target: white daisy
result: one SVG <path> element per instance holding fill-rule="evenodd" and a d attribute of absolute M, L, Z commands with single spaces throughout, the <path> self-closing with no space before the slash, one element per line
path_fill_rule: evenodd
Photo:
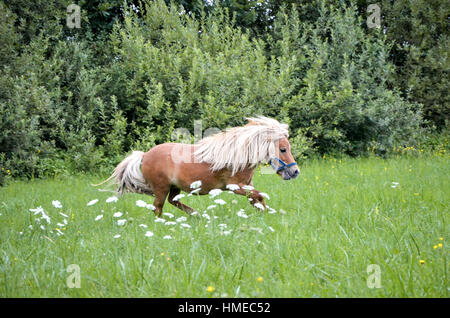
<path fill-rule="evenodd" d="M 147 207 L 147 203 L 145 201 L 141 200 L 137 200 L 136 202 L 136 206 L 141 207 Z"/>
<path fill-rule="evenodd" d="M 65 225 L 61 223 L 57 223 L 56 225 L 60 227 L 64 227 Z"/>
<path fill-rule="evenodd" d="M 219 224 L 218 227 L 222 228 L 226 228 L 227 226 L 227 224 Z"/>
<path fill-rule="evenodd" d="M 248 191 L 254 190 L 254 187 L 249 185 L 246 185 L 242 187 L 244 190 L 250 190 Z"/>
<path fill-rule="evenodd" d="M 117 234 L 113 236 L 113 238 L 117 238 L 116 239 L 121 237 L 121 235 L 119 234 Z"/>
<path fill-rule="evenodd" d="M 214 201 L 214 202 L 221 205 L 225 205 L 226 203 L 227 202 L 221 199 L 217 199 L 215 200 Z"/>
<path fill-rule="evenodd" d="M 240 189 L 240 187 L 236 184 L 230 184 L 226 185 L 226 188 L 231 191 L 235 191 Z"/>
<path fill-rule="evenodd" d="M 232 231 L 233 230 L 229 230 L 221 232 L 222 235 L 230 235 Z"/>
<path fill-rule="evenodd" d="M 210 220 L 210 216 L 208 214 L 204 213 L 203 215 L 202 213 L 202 217 L 207 218 L 205 219 Z"/>
<path fill-rule="evenodd" d="M 175 196 L 172 200 L 173 201 L 178 201 L 182 198 L 185 197 L 185 194 L 179 194 Z"/>
<path fill-rule="evenodd" d="M 218 195 L 222 193 L 222 190 L 220 189 L 211 189 L 213 190 L 209 191 L 209 196 L 210 194 L 211 198 L 213 198 Z"/>
<path fill-rule="evenodd" d="M 254 204 L 254 207 L 259 208 L 257 209 L 264 210 L 265 209 L 263 205 L 260 203 L 258 202 Z"/>
<path fill-rule="evenodd" d="M 162 238 L 164 239 L 171 239 L 173 238 L 169 235 L 167 235 Z"/>
<path fill-rule="evenodd" d="M 46 212 L 42 212 L 42 216 L 41 218 L 46 220 L 49 225 L 51 223 L 50 218 L 47 214 L 44 213 Z"/>
<path fill-rule="evenodd" d="M 113 214 L 113 217 L 120 217 L 124 214 L 121 212 L 117 212 Z"/>
<path fill-rule="evenodd" d="M 155 234 L 153 232 L 149 231 L 148 230 L 145 234 L 146 237 L 151 237 Z"/>
<path fill-rule="evenodd" d="M 34 215 L 36 215 L 40 213 L 43 213 L 44 211 L 44 209 L 40 206 L 34 209 L 29 209 L 29 211 L 34 212 Z"/>
<path fill-rule="evenodd" d="M 60 201 L 56 200 L 54 200 L 53 199 L 52 204 L 55 208 L 62 208 L 62 203 L 61 205 Z"/>
<path fill-rule="evenodd" d="M 87 206 L 91 206 L 95 204 L 100 200 L 97 199 L 96 199 L 89 201 L 87 204 Z"/>
<path fill-rule="evenodd" d="M 158 223 L 165 223 L 166 221 L 166 220 L 162 218 L 156 217 L 154 221 Z"/>
<path fill-rule="evenodd" d="M 189 193 L 189 197 L 190 196 L 194 194 L 196 194 L 201 191 L 201 188 L 196 188 L 198 189 L 193 190 Z"/>
<path fill-rule="evenodd" d="M 269 200 L 270 200 L 270 199 L 269 195 L 263 192 L 260 192 L 259 194 Z"/>
<path fill-rule="evenodd" d="M 187 220 L 187 218 L 183 216 L 178 218 L 175 220 L 178 222 L 183 222 Z"/>
<path fill-rule="evenodd" d="M 175 216 L 171 213 L 168 212 L 164 213 L 163 214 L 163 215 L 169 217 L 169 218 L 173 218 Z"/>
<path fill-rule="evenodd" d="M 218 206 L 216 205 L 211 205 L 207 207 L 207 211 L 208 210 L 212 209 Z"/>
<path fill-rule="evenodd" d="M 275 210 L 275 209 L 268 207 L 268 213 L 270 214 L 274 214 L 278 212 Z"/>
<path fill-rule="evenodd" d="M 259 234 L 263 234 L 262 229 L 260 228 L 252 227 L 248 228 L 253 231 L 255 231 L 259 233 Z"/>
<path fill-rule="evenodd" d="M 103 217 L 102 213 L 101 215 L 98 215 L 95 219 L 95 221 L 97 221 L 103 218 Z"/>
<path fill-rule="evenodd" d="M 202 181 L 200 180 L 196 181 L 195 180 L 192 184 L 191 182 L 190 188 L 192 189 L 196 189 L 201 187 L 202 183 Z"/>
<path fill-rule="evenodd" d="M 199 212 L 197 211 L 195 211 L 191 213 L 191 216 L 194 216 L 199 214 Z"/>
<path fill-rule="evenodd" d="M 239 202 L 237 200 L 233 199 L 232 202 L 232 204 L 236 204 Z"/>
<path fill-rule="evenodd" d="M 169 225 L 168 226 L 172 225 L 176 225 L 178 223 L 171 221 L 167 222 L 165 222 L 165 225 Z"/>
<path fill-rule="evenodd" d="M 140 224 L 139 227 L 145 228 L 149 227 L 145 224 Z"/>
<path fill-rule="evenodd" d="M 115 196 L 111 196 L 113 197 L 110 197 L 106 199 L 106 203 L 108 203 L 117 202 L 118 200 L 119 199 Z"/>
<path fill-rule="evenodd" d="M 243 209 L 242 209 L 238 211 L 237 214 L 238 216 L 244 218 L 248 218 L 248 217 Z"/>
<path fill-rule="evenodd" d="M 185 223 L 181 223 L 180 226 L 186 228 L 191 228 L 191 226 L 189 224 Z"/>
<path fill-rule="evenodd" d="M 118 220 L 117 223 L 120 227 L 121 226 L 125 224 L 127 220 L 125 219 L 120 219 L 122 220 Z"/>

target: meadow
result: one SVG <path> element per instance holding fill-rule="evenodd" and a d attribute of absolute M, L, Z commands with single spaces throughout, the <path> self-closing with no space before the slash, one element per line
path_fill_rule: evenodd
<path fill-rule="evenodd" d="M 450 192 L 448 155 L 418 155 L 384 159 L 376 157 L 364 158 L 327 158 L 300 162 L 301 174 L 295 180 L 285 181 L 275 175 L 256 172 L 253 186 L 271 196 L 267 203 L 274 211 L 264 213 L 250 206 L 245 197 L 224 192 L 215 197 L 186 197 L 181 200 L 207 216 L 185 217 L 185 213 L 166 203 L 164 222 L 155 222 L 154 213 L 140 202 L 152 203 L 153 197 L 128 193 L 115 202 L 106 202 L 114 193 L 102 192 L 90 185 L 105 179 L 107 175 L 79 175 L 27 181 L 15 181 L 0 189 L 0 297 L 448 297 L 447 263 L 448 217 Z M 81 288 L 68 288 L 67 281 L 71 273 L 66 270 L 72 263 L 80 267 Z M 371 263 L 379 266 L 379 285 L 369 289 L 367 268 Z M 213 203 L 221 198 L 226 204 Z"/>

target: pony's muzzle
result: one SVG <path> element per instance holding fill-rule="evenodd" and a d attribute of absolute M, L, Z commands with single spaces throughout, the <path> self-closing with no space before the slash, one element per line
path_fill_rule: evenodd
<path fill-rule="evenodd" d="M 281 175 L 284 180 L 288 180 L 296 178 L 299 174 L 300 172 L 297 166 L 294 166 L 290 167 L 281 171 Z"/>

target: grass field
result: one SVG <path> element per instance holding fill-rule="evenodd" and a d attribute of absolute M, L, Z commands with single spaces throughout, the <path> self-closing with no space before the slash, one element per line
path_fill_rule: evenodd
<path fill-rule="evenodd" d="M 209 197 L 187 197 L 181 200 L 202 212 L 219 197 L 227 203 L 207 211 L 210 220 L 204 217 L 191 217 L 180 223 L 174 219 L 186 215 L 167 203 L 164 210 L 173 214 L 175 226 L 156 222 L 152 211 L 136 205 L 137 199 L 152 203 L 153 198 L 129 193 L 111 204 L 104 201 L 113 194 L 99 191 L 89 184 L 101 181 L 105 176 L 82 176 L 12 183 L 0 189 L 0 297 L 448 297 L 447 250 L 450 189 L 448 156 L 432 156 L 412 157 L 405 156 L 395 159 L 331 159 L 302 162 L 300 177 L 291 181 L 284 181 L 274 175 L 257 173 L 254 180 L 255 187 L 271 196 L 267 202 L 277 213 L 262 213 L 248 205 L 246 198 L 225 192 L 213 199 Z M 70 264 L 79 265 L 82 288 L 68 288 L 67 280 L 74 273 L 66 271 Z M 380 288 L 368 288 L 367 280 L 376 272 L 366 272 L 369 264 L 378 264 Z M 50 218 L 50 224 L 44 219 L 29 210 L 41 206 Z M 51 200 L 59 200 L 63 208 L 54 208 Z M 247 219 L 236 215 L 241 208 L 245 210 Z M 95 205 L 86 206 L 92 199 L 100 199 Z M 123 226 L 116 223 L 119 219 L 127 220 Z M 112 215 L 120 211 L 123 215 L 117 218 Z M 146 231 L 151 231 L 154 235 L 147 238 Z M 181 227 L 181 223 L 188 224 L 190 228 Z M 173 239 L 163 239 L 168 234 Z M 95 220 L 102 213 L 103 218 Z"/>

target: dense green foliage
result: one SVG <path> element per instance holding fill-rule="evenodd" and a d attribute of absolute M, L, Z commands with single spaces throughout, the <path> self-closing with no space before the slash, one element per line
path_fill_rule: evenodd
<path fill-rule="evenodd" d="M 356 155 L 371 151 L 384 154 L 396 146 L 412 146 L 424 141 L 424 130 L 433 125 L 445 128 L 448 111 L 448 5 L 431 4 L 424 14 L 425 1 L 413 1 L 411 21 L 402 14 L 406 2 L 399 1 L 383 12 L 382 22 L 386 32 L 366 27 L 366 3 L 358 2 L 351 4 L 344 1 L 298 1 L 296 6 L 280 1 L 220 1 L 213 5 L 195 1 L 161 1 L 135 2 L 126 8 L 120 0 L 98 1 L 81 1 L 81 29 L 67 28 L 66 21 L 68 0 L 0 2 L 0 166 L 0 185 L 5 175 L 26 177 L 58 174 L 65 171 L 86 171 L 116 163 L 131 149 L 146 150 L 154 144 L 172 140 L 174 128 L 186 127 L 193 133 L 194 119 L 201 119 L 204 130 L 210 127 L 222 128 L 243 124 L 245 116 L 262 114 L 289 122 L 294 153 L 297 158 L 318 153 L 344 153 Z"/>
<path fill-rule="evenodd" d="M 302 174 L 294 180 L 284 181 L 275 175 L 255 174 L 254 186 L 271 196 L 267 203 L 279 212 L 272 214 L 253 209 L 244 197 L 223 192 L 219 197 L 228 203 L 207 211 L 211 222 L 204 217 L 190 217 L 185 221 L 191 228 L 183 228 L 179 223 L 168 225 L 158 223 L 150 210 L 135 205 L 137 200 L 152 201 L 148 195 L 126 194 L 115 203 L 104 202 L 111 195 L 86 185 L 101 181 L 106 175 L 95 177 L 91 175 L 28 181 L 16 181 L 0 189 L 0 241 L 0 295 L 6 297 L 339 297 L 448 297 L 448 236 L 450 188 L 448 174 L 449 157 L 437 155 L 402 156 L 390 160 L 378 158 L 308 160 L 301 166 Z M 214 201 L 208 196 L 182 198 L 183 202 L 203 212 Z M 374 263 L 380 267 L 380 288 L 369 288 L 367 267 Z M 80 267 L 81 288 L 68 288 L 66 282 L 74 272 L 66 270 L 71 263 Z M 185 213 L 167 203 L 164 210 L 173 214 L 173 218 L 165 217 L 167 221 L 174 221 Z M 40 205 L 51 219 L 50 224 L 30 211 Z M 249 218 L 241 218 L 236 213 L 242 208 Z M 52 200 L 60 200 L 61 210 L 52 206 Z M 100 199 L 94 206 L 85 206 L 92 199 Z M 127 219 L 125 225 L 118 226 L 117 219 Z M 118 210 L 124 214 L 118 218 L 112 217 Z M 154 235 L 146 238 L 146 231 L 151 231 Z M 162 239 L 169 234 L 173 239 Z"/>

